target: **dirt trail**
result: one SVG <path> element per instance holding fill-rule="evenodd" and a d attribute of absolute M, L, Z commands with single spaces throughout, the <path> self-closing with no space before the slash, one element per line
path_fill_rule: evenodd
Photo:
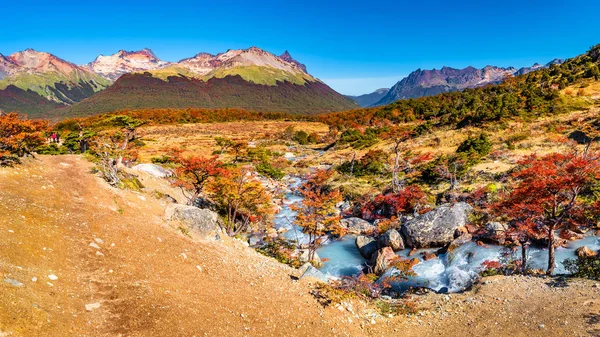
<path fill-rule="evenodd" d="M 355 312 L 321 307 L 310 294 L 310 284 L 291 280 L 291 269 L 255 252 L 236 240 L 203 241 L 184 235 L 175 226 L 166 224 L 162 219 L 165 203 L 146 193 L 114 190 L 89 172 L 91 164 L 76 156 L 41 157 L 18 167 L 0 169 L 0 336 L 314 336 L 401 335 L 405 336 L 482 335 L 592 335 L 600 330 L 600 288 L 593 288 L 594 282 L 578 281 L 565 288 L 548 287 L 543 279 L 526 278 L 494 279 L 474 292 L 452 296 L 428 295 L 420 301 L 432 310 L 418 316 L 380 319 L 373 325 L 361 312 L 357 304 Z M 145 176 L 143 183 L 152 188 L 160 188 L 165 183 Z"/>

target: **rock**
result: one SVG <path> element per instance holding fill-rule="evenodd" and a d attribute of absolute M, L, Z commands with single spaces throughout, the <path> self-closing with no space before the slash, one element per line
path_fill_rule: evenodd
<path fill-rule="evenodd" d="M 575 252 L 577 256 L 581 258 L 590 257 L 596 256 L 596 253 L 586 246 L 582 246 L 578 248 L 577 248 Z"/>
<path fill-rule="evenodd" d="M 394 252 L 404 249 L 404 242 L 399 232 L 395 229 L 390 229 L 378 238 L 377 243 L 377 248 L 390 247 Z"/>
<path fill-rule="evenodd" d="M 462 245 L 472 241 L 472 234 L 467 233 L 453 240 L 449 245 L 447 249 L 448 252 L 451 252 Z"/>
<path fill-rule="evenodd" d="M 457 228 L 465 226 L 470 212 L 472 211 L 472 207 L 463 201 L 455 204 L 444 204 L 433 210 L 419 216 L 403 225 L 401 231 L 407 245 L 416 248 L 439 247 L 444 246 L 452 242 L 454 238 L 454 234 Z"/>
<path fill-rule="evenodd" d="M 485 225 L 485 229 L 488 235 L 500 235 L 504 233 L 504 232 L 508 230 L 508 225 L 504 223 L 496 222 L 490 222 Z"/>
<path fill-rule="evenodd" d="M 355 244 L 363 258 L 367 259 L 367 260 L 371 258 L 373 254 L 377 251 L 377 244 L 375 240 L 369 237 L 362 235 L 360 235 L 356 237 Z"/>
<path fill-rule="evenodd" d="M 580 240 L 584 238 L 584 235 L 571 230 L 566 229 L 566 230 L 561 231 L 560 236 L 560 238 L 571 241 L 578 240 Z"/>
<path fill-rule="evenodd" d="M 371 265 L 373 268 L 373 273 L 380 276 L 387 270 L 392 262 L 398 258 L 390 247 L 385 247 L 380 249 L 372 256 L 371 261 Z"/>
<path fill-rule="evenodd" d="M 299 252 L 298 257 L 301 262 L 312 262 L 318 266 L 320 266 L 322 262 L 318 254 L 315 251 L 312 261 L 309 260 L 309 256 L 310 252 L 309 249 L 300 249 Z"/>
<path fill-rule="evenodd" d="M 423 260 L 426 261 L 437 259 L 438 257 L 435 253 L 431 253 L 423 252 L 422 255 Z"/>
<path fill-rule="evenodd" d="M 85 307 L 86 311 L 90 311 L 90 312 L 101 307 L 100 303 L 97 302 L 95 303 L 86 304 Z"/>
<path fill-rule="evenodd" d="M 178 221 L 182 223 L 192 230 L 204 236 L 208 236 L 221 231 L 221 222 L 217 213 L 207 209 L 203 209 L 192 206 L 177 204 L 170 204 L 166 206 L 165 217 L 167 220 Z"/>
<path fill-rule="evenodd" d="M 302 279 L 313 279 L 318 281 L 321 282 L 327 283 L 328 281 L 327 276 L 312 265 L 311 263 L 307 262 L 299 269 L 299 278 Z"/>
<path fill-rule="evenodd" d="M 100 249 L 100 246 L 94 242 L 93 242 L 89 244 L 89 246 L 96 249 Z"/>
<path fill-rule="evenodd" d="M 470 234 L 469 233 L 466 227 L 466 226 L 461 226 L 456 229 L 454 233 L 454 237 L 455 239 L 460 237 L 466 234 Z"/>
<path fill-rule="evenodd" d="M 277 233 L 284 233 L 288 231 L 288 229 L 284 227 L 280 227 L 277 229 Z"/>
<path fill-rule="evenodd" d="M 340 220 L 340 224 L 348 230 L 346 231 L 350 234 L 360 235 L 363 234 L 370 234 L 375 231 L 376 227 L 365 220 L 355 217 L 347 218 Z"/>
<path fill-rule="evenodd" d="M 48 277 L 49 279 L 54 281 L 59 279 L 58 278 L 56 275 L 52 274 L 48 275 Z"/>
<path fill-rule="evenodd" d="M 251 236 L 248 240 L 248 244 L 251 246 L 257 246 L 261 244 L 262 242 L 261 238 L 257 236 Z"/>
<path fill-rule="evenodd" d="M 6 279 L 5 277 L 4 282 L 9 284 L 15 287 L 23 287 L 24 285 L 23 283 L 13 279 L 7 278 Z"/>
<path fill-rule="evenodd" d="M 133 169 L 138 171 L 147 173 L 155 177 L 161 178 L 168 177 L 172 176 L 174 174 L 172 172 L 167 170 L 160 166 L 155 164 L 139 164 L 135 166 L 134 165 Z"/>

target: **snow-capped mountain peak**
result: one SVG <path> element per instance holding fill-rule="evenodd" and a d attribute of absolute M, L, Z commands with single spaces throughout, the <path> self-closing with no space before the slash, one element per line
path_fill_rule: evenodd
<path fill-rule="evenodd" d="M 94 61 L 88 64 L 89 68 L 96 73 L 108 79 L 115 80 L 122 75 L 128 73 L 150 70 L 155 70 L 163 68 L 170 65 L 170 63 L 162 61 L 148 48 L 138 51 L 129 51 L 121 50 L 114 54 L 106 56 L 102 55 L 98 56 Z"/>

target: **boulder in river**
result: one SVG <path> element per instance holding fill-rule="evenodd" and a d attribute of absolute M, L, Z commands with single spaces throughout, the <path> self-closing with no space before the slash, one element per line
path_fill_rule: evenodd
<path fill-rule="evenodd" d="M 206 236 L 221 232 L 221 221 L 217 213 L 207 209 L 203 209 L 192 206 L 177 204 L 168 204 L 165 211 L 165 217 L 167 220 L 178 221 L 185 225 L 189 229 L 201 235 Z"/>
<path fill-rule="evenodd" d="M 346 228 L 348 233 L 358 235 L 370 234 L 375 231 L 376 227 L 365 220 L 355 217 L 347 218 L 340 220 L 340 225 Z"/>
<path fill-rule="evenodd" d="M 372 256 L 371 261 L 371 265 L 373 269 L 373 273 L 380 276 L 389 268 L 392 262 L 399 257 L 393 252 L 392 248 L 388 247 L 385 247 L 380 249 Z"/>
<path fill-rule="evenodd" d="M 451 252 L 457 248 L 469 242 L 471 242 L 472 238 L 472 235 L 468 233 L 465 233 L 452 241 L 449 245 L 447 249 L 447 252 Z"/>
<path fill-rule="evenodd" d="M 577 248 L 575 252 L 577 256 L 581 258 L 590 257 L 596 256 L 596 253 L 586 246 L 582 246 L 578 248 Z"/>
<path fill-rule="evenodd" d="M 390 247 L 394 252 L 404 249 L 404 242 L 399 232 L 395 229 L 390 229 L 378 238 L 377 243 L 377 248 Z"/>
<path fill-rule="evenodd" d="M 367 259 L 367 260 L 371 258 L 373 254 L 377 251 L 377 245 L 376 241 L 372 238 L 362 235 L 360 235 L 356 237 L 356 239 L 355 244 L 363 258 Z"/>
<path fill-rule="evenodd" d="M 419 216 L 412 220 L 407 222 L 402 226 L 401 231 L 407 245 L 416 248 L 439 247 L 445 246 L 453 241 L 456 229 L 460 227 L 465 226 L 469 215 L 472 210 L 471 206 L 463 201 L 455 204 L 444 204 L 433 210 Z"/>

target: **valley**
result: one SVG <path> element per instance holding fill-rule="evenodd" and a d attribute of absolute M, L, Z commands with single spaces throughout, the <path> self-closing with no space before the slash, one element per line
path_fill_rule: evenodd
<path fill-rule="evenodd" d="M 500 39 L 497 4 L 460 6 L 441 2 L 426 9 L 420 4 L 388 4 L 385 12 L 352 4 L 320 4 L 337 17 L 318 21 L 313 5 L 231 3 L 212 3 L 160 6 L 123 4 L 123 10 L 106 12 L 105 3 L 84 14 L 87 3 L 64 7 L 63 13 L 44 6 L 34 9 L 78 28 L 67 34 L 45 29 L 34 49 L 16 40 L 45 19 L 39 16 L 1 40 L 11 55 L 0 55 L 0 243 L 0 337 L 51 336 L 600 336 L 600 44 L 577 50 L 595 27 L 579 20 L 588 29 L 562 43 L 543 39 L 566 31 L 558 20 L 549 32 L 524 42 L 525 31 L 506 25 L 501 28 L 511 41 Z M 540 26 L 546 10 L 569 15 L 556 4 L 547 4 L 530 19 Z M 103 18 L 92 35 L 81 19 Z M 117 49 L 127 40 L 134 50 Z"/>

